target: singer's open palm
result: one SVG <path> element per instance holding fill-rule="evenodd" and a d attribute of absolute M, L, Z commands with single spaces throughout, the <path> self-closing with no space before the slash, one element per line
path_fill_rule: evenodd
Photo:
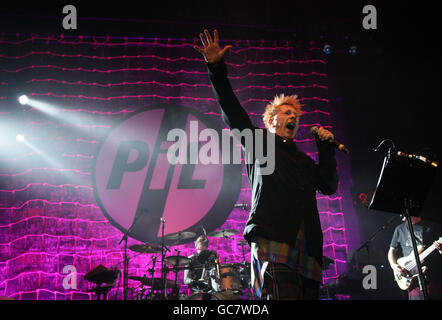
<path fill-rule="evenodd" d="M 193 47 L 198 51 L 203 54 L 206 62 L 211 63 L 215 63 L 220 61 L 224 56 L 227 50 L 233 46 L 228 45 L 221 49 L 219 45 L 219 35 L 217 30 L 214 30 L 214 37 L 212 37 L 207 29 L 205 29 L 204 34 L 200 32 L 200 38 L 203 45 L 203 48 L 196 46 Z"/>

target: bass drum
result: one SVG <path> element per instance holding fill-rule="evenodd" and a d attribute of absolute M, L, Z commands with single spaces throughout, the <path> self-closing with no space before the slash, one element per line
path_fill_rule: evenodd
<path fill-rule="evenodd" d="M 231 291 L 240 292 L 242 288 L 241 287 L 241 282 L 240 273 L 238 265 L 234 264 L 224 264 L 226 265 L 221 265 L 219 266 L 220 274 L 220 279 L 221 291 Z"/>
<path fill-rule="evenodd" d="M 211 293 L 198 292 L 200 293 L 195 293 L 191 295 L 186 299 L 188 300 L 220 300 L 218 297 Z"/>

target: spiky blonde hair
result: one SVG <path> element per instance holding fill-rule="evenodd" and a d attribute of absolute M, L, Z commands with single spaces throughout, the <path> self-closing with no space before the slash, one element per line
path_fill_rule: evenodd
<path fill-rule="evenodd" d="M 267 129 L 269 126 L 269 121 L 277 112 L 279 107 L 283 105 L 289 105 L 293 106 L 296 111 L 298 115 L 298 117 L 302 115 L 301 107 L 305 105 L 300 103 L 297 95 L 295 95 L 285 96 L 284 94 L 280 94 L 275 96 L 273 101 L 269 104 L 266 106 L 265 111 L 263 115 L 263 120 L 266 127 Z"/>

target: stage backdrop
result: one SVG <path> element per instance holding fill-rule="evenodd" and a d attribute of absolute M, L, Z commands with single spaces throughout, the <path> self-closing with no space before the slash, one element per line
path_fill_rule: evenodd
<path fill-rule="evenodd" d="M 123 243 L 119 244 L 123 234 L 106 219 L 95 200 L 91 177 L 93 166 L 100 142 L 122 118 L 155 104 L 172 104 L 185 106 L 203 112 L 222 124 L 219 108 L 210 87 L 205 62 L 193 47 L 200 39 L 171 39 L 15 34 L 2 34 L 0 42 L 0 101 L 3 107 L 0 113 L 1 126 L 0 171 L 0 295 L 20 299 L 94 299 L 95 295 L 87 291 L 95 286 L 82 278 L 88 271 L 99 265 L 122 269 Z M 277 93 L 298 94 L 305 106 L 297 141 L 300 148 L 317 161 L 315 142 L 310 132 L 311 126 L 322 126 L 336 132 L 342 132 L 330 99 L 325 56 L 318 44 L 302 42 L 260 41 L 234 40 L 221 43 L 234 45 L 226 56 L 230 80 L 238 98 L 255 125 L 262 127 L 262 114 L 265 106 Z M 348 249 L 347 232 L 343 204 L 351 183 L 348 164 L 339 157 L 338 168 L 341 179 L 337 193 L 331 197 L 318 194 L 319 213 L 324 235 L 324 255 L 337 260 L 324 273 L 324 282 L 329 282 L 345 272 Z M 237 241 L 242 240 L 242 232 L 249 213 L 242 208 L 235 208 L 221 227 L 240 231 L 231 239 L 211 238 L 210 248 L 219 251 L 222 263 L 241 262 L 244 256 Z M 57 107 L 56 117 L 33 108 L 20 106 L 16 100 L 19 94 L 26 94 L 31 98 Z M 143 276 L 152 265 L 152 254 L 143 254 L 129 261 L 129 275 Z M 243 169 L 242 189 L 237 204 L 250 204 L 250 187 Z M 194 253 L 193 241 L 180 246 L 170 247 L 172 254 L 189 255 Z M 120 278 L 108 299 L 122 299 L 122 282 Z M 27 143 L 20 143 L 14 139 L 19 132 L 25 135 Z M 245 246 L 245 260 L 250 261 L 250 250 Z M 137 282 L 130 280 L 129 287 L 138 287 Z M 129 238 L 128 246 L 140 242 Z M 157 263 L 155 276 L 160 276 Z M 72 273 L 76 271 L 76 283 Z"/>

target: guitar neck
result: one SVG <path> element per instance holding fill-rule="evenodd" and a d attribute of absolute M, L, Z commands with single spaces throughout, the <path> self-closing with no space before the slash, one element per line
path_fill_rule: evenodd
<path fill-rule="evenodd" d="M 421 262 L 437 248 L 435 246 L 434 243 L 430 246 L 419 255 L 419 258 L 420 262 Z M 407 271 L 411 272 L 410 271 L 414 268 L 416 267 L 416 263 L 412 252 L 410 255 L 410 258 L 412 262 L 406 266 Z"/>
<path fill-rule="evenodd" d="M 432 245 L 422 252 L 419 256 L 419 257 L 421 261 L 423 260 L 436 249 L 435 245 L 433 243 Z"/>

